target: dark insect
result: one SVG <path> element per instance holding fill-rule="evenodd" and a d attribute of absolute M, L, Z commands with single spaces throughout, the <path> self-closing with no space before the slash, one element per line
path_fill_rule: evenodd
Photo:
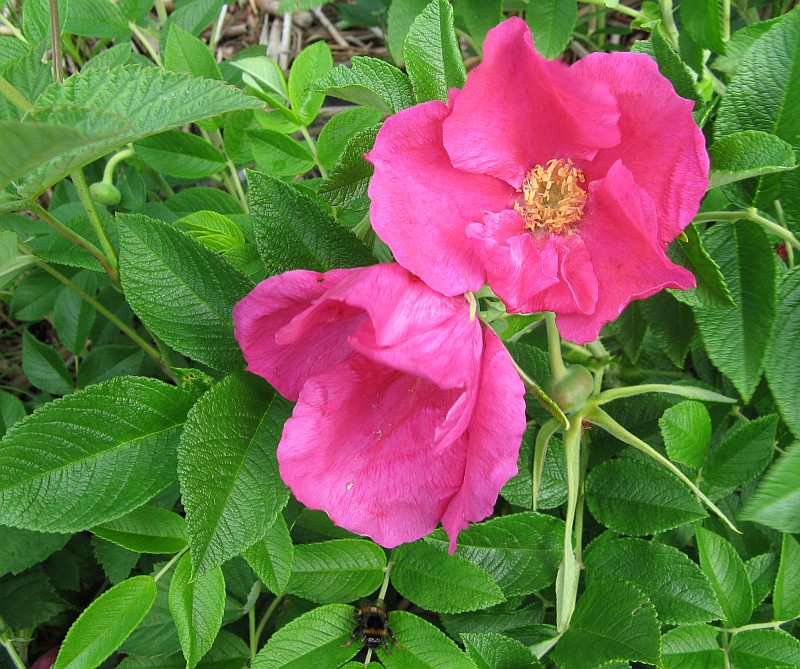
<path fill-rule="evenodd" d="M 378 598 L 374 604 L 367 600 L 361 600 L 355 610 L 354 617 L 357 625 L 345 646 L 350 646 L 357 636 L 360 636 L 361 648 L 367 647 L 374 650 L 380 647 L 389 652 L 389 644 L 387 636 L 391 639 L 395 646 L 400 647 L 391 629 L 388 625 L 388 616 L 383 601 Z"/>

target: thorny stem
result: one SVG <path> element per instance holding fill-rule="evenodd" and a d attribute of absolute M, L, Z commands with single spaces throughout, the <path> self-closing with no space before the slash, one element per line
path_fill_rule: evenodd
<path fill-rule="evenodd" d="M 156 582 L 172 567 L 172 565 L 176 562 L 187 552 L 188 548 L 189 547 L 185 547 L 178 552 L 173 558 L 169 560 L 165 566 L 153 577 Z"/>
<path fill-rule="evenodd" d="M 31 200 L 24 203 L 24 207 L 53 228 L 60 234 L 82 248 L 95 258 L 103 267 L 116 286 L 119 285 L 119 279 L 117 271 L 111 264 L 108 258 L 93 244 L 63 224 L 37 203 Z"/>
<path fill-rule="evenodd" d="M 617 4 L 613 9 L 613 11 L 621 13 L 636 19 L 645 20 L 649 18 L 646 14 L 636 9 L 621 4 Z M 592 4 L 600 6 L 607 9 L 608 7 L 604 0 L 581 0 L 588 4 Z"/>
<path fill-rule="evenodd" d="M 300 130 L 307 144 L 312 155 L 312 157 L 323 179 L 327 179 L 327 170 L 322 165 L 320 161 L 315 143 L 308 131 L 306 126 L 301 126 Z"/>
<path fill-rule="evenodd" d="M 255 631 L 255 641 L 251 643 L 251 654 L 254 647 L 257 650 L 260 638 L 267 623 L 283 599 L 285 594 L 281 593 L 276 595 L 276 596 L 261 618 Z M 251 660 L 255 658 L 255 655 L 252 655 Z"/>
<path fill-rule="evenodd" d="M 384 579 L 380 590 L 377 598 L 383 601 L 388 590 L 390 580 L 390 576 L 393 565 L 393 562 L 391 558 L 391 551 L 390 556 L 386 566 L 384 570 Z"/>
<path fill-rule="evenodd" d="M 163 28 L 168 20 L 167 11 L 165 5 L 164 0 L 155 0 L 155 7 L 159 22 L 159 23 Z"/>
<path fill-rule="evenodd" d="M 52 62 L 53 78 L 55 82 L 60 83 L 63 81 L 63 75 L 61 45 L 61 33 L 58 9 L 58 0 L 50 0 L 49 4 L 50 10 L 50 24 L 52 43 Z"/>
<path fill-rule="evenodd" d="M 21 32 L 0 12 L 0 23 L 4 25 L 12 34 L 15 38 L 27 45 L 29 42 Z"/>
<path fill-rule="evenodd" d="M 159 55 L 155 50 L 144 32 L 137 25 L 132 22 L 129 22 L 128 26 L 131 31 L 138 39 L 141 44 L 145 49 L 158 67 L 163 67 L 161 59 Z"/>
<path fill-rule="evenodd" d="M 532 510 L 537 512 L 538 495 L 549 442 L 551 438 L 559 428 L 560 424 L 557 419 L 553 418 L 542 425 L 537 434 L 534 449 L 534 456 L 532 466 Z"/>
<path fill-rule="evenodd" d="M 793 247 L 800 250 L 800 241 L 789 230 L 759 214 L 755 206 L 743 211 L 720 211 L 704 212 L 694 217 L 693 222 L 697 223 L 710 222 L 720 222 L 724 221 L 733 222 L 740 220 L 749 220 L 755 222 Z"/>
<path fill-rule="evenodd" d="M 89 187 L 83 170 L 79 168 L 70 175 L 80 200 L 87 214 L 90 223 L 96 235 L 99 240 L 105 256 L 114 272 L 111 278 L 115 285 L 119 288 L 118 260 L 114 249 L 104 227 L 95 203 L 90 192 Z"/>
<path fill-rule="evenodd" d="M 225 149 L 223 138 L 219 130 L 215 130 L 210 133 L 210 138 L 213 144 L 222 152 L 225 157 L 230 176 L 230 180 L 232 184 L 235 194 L 239 200 L 244 212 L 249 214 L 249 205 L 235 166 Z"/>
<path fill-rule="evenodd" d="M 675 50 L 679 50 L 679 34 L 673 16 L 673 7 L 672 0 L 659 0 L 659 5 L 661 10 L 662 22 L 667 38 Z"/>
<path fill-rule="evenodd" d="M 12 641 L 3 639 L 0 643 L 6 650 L 12 662 L 17 669 L 26 669 L 25 665 L 14 647 Z"/>
<path fill-rule="evenodd" d="M 555 320 L 555 313 L 548 311 L 545 315 L 547 329 L 548 347 L 550 362 L 552 380 L 557 381 L 566 375 L 566 368 L 563 362 L 561 351 L 561 341 Z"/>
<path fill-rule="evenodd" d="M 718 628 L 719 631 L 731 634 L 735 634 L 746 631 L 760 629 L 779 629 L 780 626 L 797 620 L 799 618 L 793 618 L 786 620 L 765 622 L 763 623 L 754 623 L 734 628 Z"/>

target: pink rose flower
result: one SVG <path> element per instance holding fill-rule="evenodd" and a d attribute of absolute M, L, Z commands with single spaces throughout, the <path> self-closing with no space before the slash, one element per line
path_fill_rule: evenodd
<path fill-rule="evenodd" d="M 305 506 L 326 511 L 334 523 L 389 548 L 430 534 L 440 521 L 449 536 L 451 553 L 459 531 L 491 514 L 501 487 L 517 470 L 518 449 L 526 426 L 523 385 L 507 352 L 492 330 L 471 319 L 465 297 L 443 297 L 396 263 L 364 268 L 333 270 L 323 274 L 299 270 L 268 278 L 236 305 L 233 313 L 236 337 L 244 353 L 250 371 L 267 379 L 282 395 L 298 403 L 286 424 L 277 451 L 281 477 Z"/>
<path fill-rule="evenodd" d="M 448 102 L 430 101 L 404 110 L 386 120 L 367 159 L 376 167 L 369 189 L 372 224 L 377 234 L 389 245 L 397 261 L 444 295 L 478 290 L 487 282 L 511 312 L 554 311 L 562 337 L 581 343 L 595 339 L 603 325 L 616 317 L 631 300 L 647 297 L 666 287 L 684 289 L 694 286 L 693 275 L 667 258 L 665 248 L 692 219 L 708 186 L 708 161 L 702 133 L 692 119 L 692 102 L 679 97 L 648 56 L 634 53 L 592 54 L 569 66 L 560 61 L 547 61 L 534 50 L 527 24 L 513 17 L 490 31 L 485 41 L 483 63 L 469 73 L 463 90 L 451 90 Z"/>

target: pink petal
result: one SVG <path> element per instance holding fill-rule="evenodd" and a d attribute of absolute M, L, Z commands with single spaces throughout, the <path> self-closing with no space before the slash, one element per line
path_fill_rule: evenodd
<path fill-rule="evenodd" d="M 564 237 L 553 235 L 534 236 L 526 229 L 521 215 L 516 210 L 507 210 L 498 214 L 486 214 L 483 224 L 471 224 L 466 233 L 474 240 L 476 252 L 487 268 L 488 283 L 510 312 L 564 311 L 590 313 L 594 308 L 597 298 L 597 285 L 588 251 L 578 235 Z"/>
<path fill-rule="evenodd" d="M 584 343 L 595 339 L 603 325 L 617 317 L 631 300 L 645 298 L 665 288 L 687 289 L 695 285 L 694 277 L 688 270 L 673 263 L 665 256 L 666 245 L 659 240 L 654 207 L 647 194 L 634 183 L 633 175 L 619 160 L 609 170 L 605 178 L 589 185 L 586 214 L 580 224 L 578 233 L 589 251 L 598 284 L 598 298 L 595 310 L 592 314 L 557 313 L 557 324 L 562 337 L 577 343 Z"/>
<path fill-rule="evenodd" d="M 339 319 L 332 320 L 328 328 L 297 330 L 289 342 L 285 335 L 280 343 L 282 329 L 334 286 L 358 269 L 332 270 L 324 274 L 302 270 L 293 271 L 269 278 L 259 284 L 234 307 L 233 314 L 235 336 L 248 363 L 248 370 L 265 378 L 287 399 L 296 400 L 307 378 L 336 364 L 352 352 L 346 338 L 360 325 L 364 317 L 358 310 L 347 313 L 339 306 Z"/>
<path fill-rule="evenodd" d="M 436 292 L 408 271 L 396 264 L 383 264 L 361 269 L 328 293 L 325 299 L 343 301 L 366 312 L 369 316 L 351 336 L 349 341 L 354 350 L 373 360 L 415 376 L 421 376 L 444 388 L 462 387 L 470 382 L 479 363 L 482 347 L 480 323 L 469 320 L 469 304 L 463 296 L 447 297 Z"/>
<path fill-rule="evenodd" d="M 458 532 L 472 522 L 477 522 L 492 514 L 499 492 L 504 484 L 517 473 L 517 462 L 520 443 L 526 427 L 524 387 L 509 355 L 498 338 L 489 328 L 484 328 L 484 353 L 476 404 L 466 444 L 466 464 L 460 489 L 450 501 L 442 519 L 442 525 L 450 539 L 450 553 L 455 551 Z"/>
<path fill-rule="evenodd" d="M 599 152 L 590 165 L 584 166 L 589 181 L 603 176 L 615 161 L 621 160 L 633 174 L 636 184 L 645 190 L 654 202 L 658 216 L 658 239 L 664 243 L 673 240 L 695 215 L 708 186 L 709 162 L 702 133 L 695 123 L 691 113 L 694 103 L 678 96 L 669 81 L 659 73 L 656 63 L 645 54 L 625 53 L 604 54 L 594 53 L 577 62 L 570 70 L 581 80 L 589 82 L 605 82 L 617 97 L 621 113 L 619 124 L 622 132 L 620 144 Z"/>
<path fill-rule="evenodd" d="M 432 101 L 406 109 L 387 119 L 379 132 L 373 150 L 365 156 L 376 167 L 368 190 L 372 200 L 370 214 L 373 229 L 390 247 L 397 261 L 420 277 L 433 288 L 446 295 L 455 295 L 480 289 L 485 281 L 483 270 L 464 234 L 464 228 L 467 223 L 480 220 L 485 209 L 497 211 L 505 208 L 514 192 L 507 184 L 490 177 L 467 174 L 454 169 L 442 143 L 442 123 L 449 113 L 448 107 L 440 102 Z"/>
<path fill-rule="evenodd" d="M 281 476 L 299 500 L 308 507 L 326 511 L 334 523 L 358 534 L 365 534 L 386 548 L 417 539 L 431 532 L 437 525 L 450 499 L 461 486 L 467 455 L 463 436 L 449 447 L 434 453 L 437 429 L 445 421 L 448 411 L 461 394 L 461 390 L 444 390 L 423 379 L 397 371 L 356 355 L 327 372 L 310 379 L 303 388 L 292 417 L 287 421 L 277 453 Z"/>
<path fill-rule="evenodd" d="M 519 18 L 510 18 L 489 31 L 485 41 L 483 62 L 469 73 L 464 88 L 453 103 L 453 112 L 444 122 L 444 144 L 455 168 L 477 174 L 490 174 L 519 188 L 526 171 L 553 158 L 592 159 L 599 149 L 616 145 L 620 137 L 617 121 L 619 113 L 615 99 L 605 84 L 578 78 L 562 61 L 547 61 L 535 51 L 527 24 Z"/>

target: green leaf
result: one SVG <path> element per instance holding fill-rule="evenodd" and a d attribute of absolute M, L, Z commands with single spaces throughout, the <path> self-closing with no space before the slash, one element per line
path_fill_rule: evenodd
<path fill-rule="evenodd" d="M 780 564 L 774 587 L 773 602 L 774 615 L 777 620 L 790 620 L 800 616 L 800 591 L 797 586 L 800 581 L 800 544 L 789 534 L 783 534 Z"/>
<path fill-rule="evenodd" d="M 220 371 L 241 369 L 244 365 L 243 357 L 233 335 L 232 308 L 252 287 L 250 280 L 232 267 L 222 258 L 185 234 L 163 222 L 140 215 L 118 215 L 120 243 L 120 276 L 125 297 L 133 310 L 151 332 L 177 351 Z"/>
<path fill-rule="evenodd" d="M 157 172 L 176 177 L 190 179 L 201 179 L 216 173 L 225 168 L 225 156 L 199 136 L 175 130 L 171 130 L 134 142 L 134 148 L 142 161 Z"/>
<path fill-rule="evenodd" d="M 720 0 L 683 0 L 680 6 L 681 25 L 697 44 L 718 54 L 725 54 L 726 46 L 723 40 L 724 21 L 723 4 Z"/>
<path fill-rule="evenodd" d="M 113 345 L 94 346 L 89 352 L 82 362 L 78 371 L 78 386 L 82 388 L 106 380 L 122 375 L 133 375 L 139 372 L 144 361 L 145 353 L 139 346 Z"/>
<path fill-rule="evenodd" d="M 169 592 L 169 607 L 177 628 L 182 649 L 186 662 L 187 669 L 193 669 L 204 655 L 210 650 L 221 627 L 225 602 L 225 581 L 221 569 L 217 567 L 199 576 L 192 576 L 190 555 L 184 555 L 177 567 L 171 581 Z"/>
<path fill-rule="evenodd" d="M 16 576 L 8 575 L 0 579 L 0 617 L 4 619 L 4 624 L 11 628 L 34 628 L 69 610 L 70 605 L 57 594 L 53 585 L 40 564 L 35 566 Z"/>
<path fill-rule="evenodd" d="M 164 65 L 166 69 L 171 71 L 188 73 L 196 77 L 203 77 L 210 79 L 221 80 L 222 76 L 212 53 L 206 44 L 176 23 L 171 23 L 167 37 L 164 52 Z"/>
<path fill-rule="evenodd" d="M 482 47 L 484 41 L 487 33 L 491 28 L 499 24 L 503 18 L 502 9 L 502 0 L 461 0 L 460 5 L 464 20 L 468 31 L 474 40 L 478 47 Z"/>
<path fill-rule="evenodd" d="M 63 31 L 74 35 L 86 37 L 109 38 L 121 37 L 129 33 L 128 22 L 118 5 L 110 0 L 70 0 L 67 14 L 65 18 Z"/>
<path fill-rule="evenodd" d="M 311 667 L 337 667 L 356 655 L 359 649 L 356 643 L 343 647 L 354 628 L 353 615 L 354 611 L 353 607 L 340 604 L 333 604 L 316 608 L 296 618 L 276 631 L 257 655 L 252 665 L 252 669 L 307 669 Z"/>
<path fill-rule="evenodd" d="M 721 536 L 701 527 L 696 527 L 695 534 L 701 568 L 710 581 L 723 612 L 723 620 L 730 627 L 738 627 L 748 622 L 753 611 L 753 601 L 752 588 L 743 562 L 731 544 Z"/>
<path fill-rule="evenodd" d="M 138 507 L 175 480 L 177 438 L 193 398 L 182 390 L 157 380 L 138 377 L 119 377 L 46 404 L 8 431 L 0 444 L 0 522 L 17 527 L 44 531 L 77 532 L 114 519 Z"/>
<path fill-rule="evenodd" d="M 417 102 L 433 100 L 447 101 L 449 88 L 462 88 L 466 79 L 466 72 L 454 26 L 452 6 L 445 0 L 433 0 L 416 18 L 410 28 L 403 44 L 403 54 L 408 74 L 412 84 Z"/>
<path fill-rule="evenodd" d="M 36 195 L 79 168 L 130 142 L 199 120 L 238 109 L 256 109 L 262 106 L 261 102 L 224 83 L 196 78 L 186 74 L 162 71 L 156 68 L 141 68 L 136 65 L 112 69 L 95 69 L 73 75 L 62 84 L 53 84 L 40 96 L 27 120 L 61 126 L 66 124 L 75 127 L 90 139 L 84 144 L 53 159 L 42 160 L 37 168 L 29 174 L 19 192 L 24 197 Z M 145 94 L 149 104 L 140 103 Z"/>
<path fill-rule="evenodd" d="M 4 390 L 0 390 L 0 437 L 2 437 L 9 428 L 25 417 L 26 413 L 24 406 L 19 398 Z"/>
<path fill-rule="evenodd" d="M 113 586 L 127 579 L 140 557 L 139 553 L 130 551 L 116 544 L 96 536 L 92 540 L 92 546 L 95 557 Z"/>
<path fill-rule="evenodd" d="M 74 382 L 59 353 L 51 346 L 39 341 L 26 330 L 23 334 L 22 363 L 22 368 L 29 381 L 37 387 L 54 395 L 66 395 L 74 391 Z"/>
<path fill-rule="evenodd" d="M 709 413 L 703 404 L 693 401 L 683 401 L 667 409 L 659 420 L 659 427 L 669 458 L 674 461 L 684 464 L 698 470 L 704 462 L 710 444 L 712 428 Z"/>
<path fill-rule="evenodd" d="M 735 488 L 753 479 L 768 466 L 772 458 L 778 419 L 775 415 L 761 417 L 745 424 L 737 424 L 737 428 L 729 430 L 721 441 L 711 452 L 703 469 L 703 479 L 710 484 L 722 487 Z"/>
<path fill-rule="evenodd" d="M 631 359 L 634 364 L 638 363 L 648 326 L 641 307 L 642 301 L 635 300 L 630 303 L 616 319 L 608 323 L 609 330 L 619 342 L 623 350 Z"/>
<path fill-rule="evenodd" d="M 671 546 L 643 540 L 629 538 L 610 541 L 590 550 L 586 558 L 587 576 L 589 588 L 597 576 L 609 575 L 628 582 L 648 596 L 656 608 L 660 621 L 671 625 L 683 625 L 710 621 L 719 618 L 722 612 L 708 579 L 701 570 L 688 556 Z"/>
<path fill-rule="evenodd" d="M 187 544 L 187 536 L 186 523 L 181 516 L 167 509 L 157 506 L 146 504 L 115 520 L 90 528 L 94 534 L 106 540 L 138 553 L 163 554 L 172 554 L 181 551 Z"/>
<path fill-rule="evenodd" d="M 392 583 L 399 593 L 415 602 L 419 606 L 444 613 L 456 613 L 484 608 L 505 601 L 505 597 L 497 584 L 485 570 L 457 555 L 447 554 L 433 544 L 423 541 L 398 546 L 393 553 L 394 568 L 391 575 Z"/>
<path fill-rule="evenodd" d="M 695 323 L 691 309 L 672 295 L 664 291 L 652 296 L 641 303 L 641 310 L 657 343 L 676 367 L 683 368 L 685 359 L 691 345 L 696 329 Z"/>
<path fill-rule="evenodd" d="M 364 154 L 372 149 L 381 124 L 376 124 L 357 133 L 350 139 L 335 166 L 318 190 L 318 194 L 334 206 L 346 206 L 359 197 L 366 195 L 369 181 L 374 171 L 373 165 L 364 159 Z"/>
<path fill-rule="evenodd" d="M 800 11 L 796 8 L 784 16 L 752 44 L 733 76 L 718 109 L 714 130 L 717 138 L 748 130 L 762 131 L 776 136 L 792 145 L 795 151 L 800 151 L 800 114 L 788 113 L 800 93 L 800 69 L 797 65 L 800 48 Z M 767 206 L 780 196 L 781 184 L 789 184 L 797 179 L 796 175 L 767 175 L 742 184 L 748 205 Z"/>
<path fill-rule="evenodd" d="M 738 517 L 743 520 L 751 520 L 781 531 L 796 533 L 800 532 L 800 488 L 796 485 L 800 477 L 800 442 L 795 442 L 786 448 L 784 454 L 778 458 L 762 477 L 753 495 L 746 503 L 743 510 Z"/>
<path fill-rule="evenodd" d="M 616 532 L 640 536 L 668 530 L 706 516 L 701 504 L 683 483 L 664 469 L 639 460 L 625 459 L 616 459 L 603 462 L 592 469 L 586 480 L 585 492 L 587 504 L 593 516 L 600 522 Z"/>
<path fill-rule="evenodd" d="M 501 588 L 505 596 L 522 595 L 542 590 L 555 581 L 557 570 L 563 554 L 564 525 L 562 521 L 551 516 L 535 513 L 518 513 L 500 517 L 475 525 L 459 533 L 456 555 L 462 557 L 485 570 Z M 450 543 L 443 530 L 439 529 L 433 533 L 428 541 L 437 545 L 444 551 Z"/>
<path fill-rule="evenodd" d="M 299 119 L 303 125 L 310 125 L 314 120 L 324 100 L 324 94 L 311 90 L 310 86 L 317 80 L 326 74 L 333 66 L 333 61 L 330 48 L 325 41 L 318 41 L 303 49 L 293 61 L 288 82 L 288 92 L 292 110 Z"/>
<path fill-rule="evenodd" d="M 719 630 L 706 625 L 695 625 L 678 627 L 667 632 L 662 638 L 662 658 L 664 669 L 725 669 L 725 656 L 717 641 Z"/>
<path fill-rule="evenodd" d="M 754 606 L 758 606 L 764 599 L 772 593 L 774 583 L 777 575 L 779 558 L 778 553 L 766 553 L 756 556 L 746 561 L 745 566 L 753 591 Z"/>
<path fill-rule="evenodd" d="M 221 253 L 228 251 L 235 247 L 245 243 L 245 238 L 241 229 L 228 217 L 213 211 L 199 211 L 182 218 L 175 222 L 175 226 L 186 230 L 187 234 L 202 243 L 211 250 Z"/>
<path fill-rule="evenodd" d="M 732 664 L 738 669 L 793 669 L 800 666 L 800 641 L 782 630 L 770 629 L 744 631 L 735 635 L 731 640 L 729 651 Z"/>
<path fill-rule="evenodd" d="M 461 633 L 461 638 L 464 643 L 467 654 L 479 669 L 541 669 L 543 666 L 532 652 L 518 640 L 510 638 L 498 633 Z"/>
<path fill-rule="evenodd" d="M 249 140 L 255 162 L 259 169 L 285 176 L 295 176 L 306 172 L 313 168 L 315 163 L 312 156 L 306 148 L 295 140 L 282 133 L 262 128 L 251 128 L 245 132 Z"/>
<path fill-rule="evenodd" d="M 374 591 L 380 586 L 386 564 L 386 558 L 382 549 L 372 542 L 360 539 L 342 539 L 309 544 L 295 545 L 291 576 L 285 591 L 319 603 L 329 603 L 337 601 L 351 601 L 367 595 Z"/>
<path fill-rule="evenodd" d="M 249 649 L 241 638 L 232 633 L 222 630 L 218 635 L 211 649 L 198 664 L 198 669 L 241 669 L 246 666 L 250 656 Z M 181 652 L 169 655 L 160 655 L 151 657 L 133 656 L 129 655 L 119 665 L 119 669 L 185 669 L 186 661 Z"/>
<path fill-rule="evenodd" d="M 376 109 L 384 115 L 390 115 L 415 104 L 413 87 L 407 75 L 397 68 L 377 58 L 355 56 L 351 59 L 352 67 L 336 66 L 314 84 L 314 89 L 337 98 Z"/>
<path fill-rule="evenodd" d="M 55 158 L 61 154 L 79 149 L 91 141 L 89 137 L 78 129 L 64 125 L 26 122 L 3 119 L 0 123 L 0 143 L 5 148 L 0 157 L 0 188 L 4 187 L 11 181 L 19 178 L 39 166 Z"/>
<path fill-rule="evenodd" d="M 243 553 L 244 557 L 267 588 L 275 594 L 285 593 L 291 574 L 294 557 L 294 548 L 284 517 L 279 514 L 272 525 L 267 531 L 264 537 L 254 544 Z"/>
<path fill-rule="evenodd" d="M 143 655 L 160 655 L 174 653 L 180 653 L 181 647 L 176 628 L 168 605 L 169 588 L 175 569 L 174 563 L 162 574 L 157 582 L 157 595 L 155 603 L 139 626 L 134 631 L 121 647 L 119 651 L 126 654 Z M 160 573 L 161 569 L 166 567 L 166 563 L 156 563 L 151 570 L 153 574 Z M 181 669 L 185 669 L 185 659 L 181 664 Z"/>
<path fill-rule="evenodd" d="M 192 560 L 195 574 L 201 574 L 240 553 L 263 537 L 288 500 L 288 490 L 280 478 L 275 454 L 284 423 L 291 413 L 291 404 L 276 393 L 260 378 L 243 372 L 229 377 L 216 384 L 200 398 L 188 415 L 178 450 L 178 472 L 188 526 Z"/>
<path fill-rule="evenodd" d="M 791 145 L 774 135 L 762 131 L 749 130 L 731 134 L 717 139 L 708 151 L 711 162 L 710 188 L 716 187 L 748 178 L 795 169 L 797 165 L 796 155 Z"/>
<path fill-rule="evenodd" d="M 780 17 L 745 25 L 732 33 L 726 47 L 726 54 L 718 56 L 711 63 L 711 68 L 730 75 L 734 74 L 745 54 L 758 38 L 773 27 L 781 19 Z"/>
<path fill-rule="evenodd" d="M 186 3 L 182 3 L 170 14 L 167 29 L 171 29 L 172 25 L 179 25 L 187 31 L 196 36 L 205 30 L 214 18 L 218 15 L 225 0 L 193 0 L 192 2 Z"/>
<path fill-rule="evenodd" d="M 152 577 L 142 575 L 124 581 L 104 593 L 86 608 L 67 633 L 53 669 L 94 669 L 113 653 L 140 623 L 155 602 L 157 592 L 156 583 Z"/>
<path fill-rule="evenodd" d="M 536 50 L 546 58 L 551 59 L 556 58 L 564 52 L 568 45 L 578 17 L 577 4 L 576 0 L 530 0 L 526 10 L 526 20 L 530 28 Z"/>
<path fill-rule="evenodd" d="M 642 592 L 630 584 L 613 578 L 601 578 L 593 580 L 578 602 L 569 627 L 562 637 L 550 656 L 562 669 L 593 669 L 612 661 L 634 661 L 660 666 L 660 642 L 659 623 L 654 606 Z"/>
<path fill-rule="evenodd" d="M 10 527 L 0 526 L 0 577 L 9 574 L 17 574 L 41 562 L 64 546 L 70 538 L 70 534 L 54 534 L 44 533 Z"/>
<path fill-rule="evenodd" d="M 719 265 L 737 308 L 733 310 L 722 310 L 705 307 L 694 307 L 695 318 L 709 357 L 716 367 L 730 379 L 745 401 L 750 399 L 761 377 L 766 349 L 775 316 L 775 272 L 774 253 L 765 233 L 753 222 L 741 221 L 736 223 L 714 225 L 704 236 L 704 241 L 712 257 Z"/>
<path fill-rule="evenodd" d="M 390 612 L 388 622 L 400 646 L 396 648 L 390 639 L 390 652 L 380 647 L 377 652 L 382 664 L 388 669 L 437 669 L 441 667 L 456 669 L 476 669 L 476 665 L 460 651 L 456 644 L 435 626 L 419 617 L 404 611 Z"/>
<path fill-rule="evenodd" d="M 687 238 L 687 242 L 679 241 L 670 247 L 670 258 L 685 267 L 694 274 L 697 281 L 697 287 L 684 291 L 670 291 L 673 296 L 680 301 L 692 307 L 700 306 L 710 308 L 721 308 L 734 307 L 735 304 L 718 265 L 708 254 L 704 247 L 696 225 L 688 225 L 683 231 Z"/>
<path fill-rule="evenodd" d="M 205 210 L 213 211 L 228 216 L 244 214 L 241 206 L 232 196 L 222 190 L 204 187 L 195 187 L 182 190 L 166 201 L 166 205 L 178 219 Z"/>
<path fill-rule="evenodd" d="M 295 269 L 304 269 L 324 272 L 334 268 L 365 266 L 377 262 L 370 251 L 350 232 L 343 228 L 311 197 L 279 179 L 256 172 L 248 172 L 250 211 L 253 219 L 257 246 L 269 274 L 273 275 Z"/>
<path fill-rule="evenodd" d="M 793 270 L 782 277 L 778 290 L 778 303 L 776 319 L 771 339 L 768 345 L 764 367 L 765 375 L 777 407 L 786 426 L 791 430 L 795 437 L 800 437 L 800 372 L 794 353 L 800 332 L 800 270 Z"/>
<path fill-rule="evenodd" d="M 120 67 L 128 63 L 131 56 L 131 43 L 128 42 L 115 45 L 101 51 L 84 63 L 80 71 L 86 71 L 87 69 L 108 68 Z"/>
<path fill-rule="evenodd" d="M 273 59 L 264 56 L 242 58 L 230 61 L 231 65 L 241 70 L 244 83 L 262 94 L 275 107 L 283 106 L 288 100 L 288 90 L 285 79 L 279 65 Z"/>
<path fill-rule="evenodd" d="M 630 51 L 641 53 L 646 53 L 655 59 L 661 74 L 671 82 L 677 94 L 682 97 L 693 100 L 699 103 L 703 101 L 700 93 L 697 88 L 695 76 L 690 68 L 683 62 L 664 36 L 660 22 L 653 27 L 650 42 L 636 41 Z"/>
<path fill-rule="evenodd" d="M 387 14 L 387 45 L 391 56 L 395 63 L 402 66 L 404 41 L 414 21 L 428 5 L 431 0 L 393 0 Z"/>
<path fill-rule="evenodd" d="M 59 339 L 66 349 L 75 355 L 80 354 L 86 347 L 88 337 L 96 315 L 95 309 L 74 290 L 67 286 L 63 286 L 60 291 L 54 307 L 54 323 Z M 71 279 L 75 285 L 90 297 L 94 297 L 97 289 L 97 274 L 84 270 L 74 275 Z"/>
<path fill-rule="evenodd" d="M 317 144 L 317 151 L 320 162 L 326 169 L 331 171 L 353 136 L 379 122 L 382 116 L 377 110 L 365 107 L 352 107 L 336 114 L 326 123 L 320 132 Z"/>

